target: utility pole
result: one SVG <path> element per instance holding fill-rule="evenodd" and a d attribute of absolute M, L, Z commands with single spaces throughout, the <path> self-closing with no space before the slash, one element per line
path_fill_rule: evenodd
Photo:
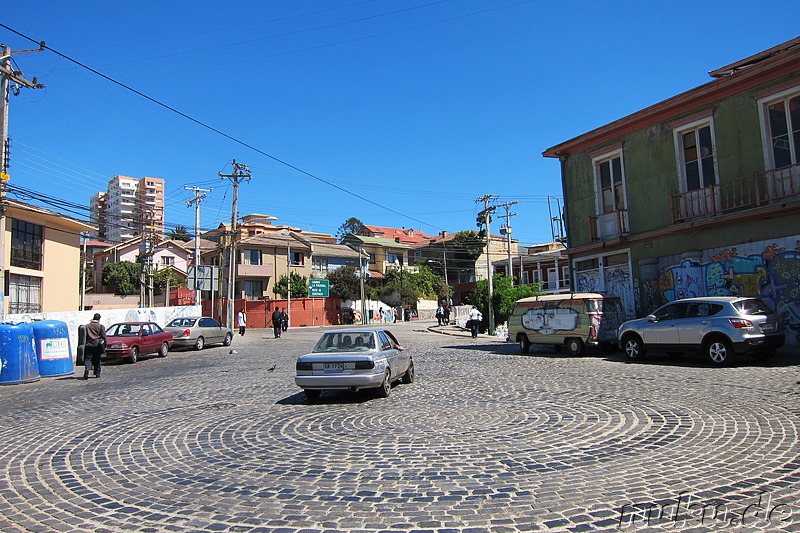
<path fill-rule="evenodd" d="M 360 288 L 361 306 L 362 324 L 367 324 L 366 317 L 365 290 L 365 285 L 366 271 L 364 259 L 363 255 L 364 255 L 363 247 L 359 245 L 359 256 L 360 278 Z"/>
<path fill-rule="evenodd" d="M 507 202 L 502 204 L 498 204 L 497 207 L 505 207 L 506 214 L 500 216 L 506 219 L 505 226 L 500 228 L 500 233 L 507 235 L 507 275 L 513 277 L 513 267 L 511 250 L 512 238 L 511 239 L 512 231 L 512 227 L 510 223 L 510 217 L 518 214 L 516 213 L 510 213 L 509 208 L 510 206 L 519 203 L 517 201 Z"/>
<path fill-rule="evenodd" d="M 232 174 L 225 175 L 218 173 L 221 179 L 230 179 L 233 185 L 233 191 L 231 221 L 231 229 L 229 237 L 228 263 L 226 271 L 227 288 L 226 295 L 227 299 L 226 306 L 226 327 L 233 329 L 234 320 L 234 305 L 236 269 L 236 247 L 238 236 L 237 222 L 238 220 L 237 208 L 238 202 L 238 186 L 241 181 L 251 179 L 250 171 L 247 165 L 239 163 L 234 159 L 232 163 L 233 170 Z"/>
<path fill-rule="evenodd" d="M 29 50 L 13 51 L 7 46 L 0 44 L 0 93 L 0 143 L 0 237 L 0 289 L 0 320 L 5 314 L 4 288 L 6 284 L 5 275 L 5 213 L 6 183 L 10 178 L 8 171 L 10 156 L 9 152 L 10 140 L 8 136 L 9 94 L 12 90 L 15 95 L 19 94 L 19 88 L 27 88 L 42 89 L 44 85 L 37 83 L 35 76 L 30 82 L 22 76 L 22 72 L 13 69 L 11 58 L 12 54 L 43 51 L 46 44 L 42 41 L 39 49 Z"/>
<path fill-rule="evenodd" d="M 492 219 L 491 214 L 497 208 L 489 203 L 499 198 L 495 195 L 485 195 L 476 199 L 476 202 L 484 202 L 484 209 L 479 213 L 477 221 L 479 226 L 485 225 L 486 237 L 486 252 L 488 283 L 488 312 L 489 334 L 493 335 L 495 330 L 494 317 L 494 313 L 492 304 L 493 298 L 493 272 L 490 253 L 491 235 L 490 224 Z"/>
<path fill-rule="evenodd" d="M 187 201 L 187 207 L 191 207 L 194 203 L 195 207 L 194 238 L 193 267 L 194 265 L 193 287 L 195 294 L 195 305 L 201 305 L 201 291 L 198 286 L 198 274 L 200 267 L 200 249 L 199 242 L 200 212 L 200 203 L 207 197 L 206 193 L 213 191 L 213 188 L 207 189 L 202 189 L 194 186 L 190 187 L 185 184 L 184 189 L 193 191 L 195 195 L 194 199 Z"/>

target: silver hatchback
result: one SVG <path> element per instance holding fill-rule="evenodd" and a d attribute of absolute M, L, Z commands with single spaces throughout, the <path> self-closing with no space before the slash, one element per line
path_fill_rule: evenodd
<path fill-rule="evenodd" d="M 750 354 L 760 358 L 770 358 L 785 341 L 784 325 L 775 312 L 760 299 L 749 297 L 698 297 L 679 300 L 663 305 L 652 314 L 640 319 L 628 321 L 621 325 L 618 332 L 620 346 L 629 360 L 641 360 L 649 349 L 668 352 L 702 352 L 714 365 L 725 365 L 733 354 Z"/>
<path fill-rule="evenodd" d="M 306 396 L 310 401 L 318 400 L 323 390 L 348 390 L 373 389 L 381 398 L 389 395 L 392 383 L 400 379 L 406 384 L 414 381 L 414 362 L 408 350 L 401 346 L 390 331 L 382 329 L 348 329 L 328 332 L 324 334 L 309 354 L 300 356 L 296 363 L 296 385 L 303 389 Z"/>

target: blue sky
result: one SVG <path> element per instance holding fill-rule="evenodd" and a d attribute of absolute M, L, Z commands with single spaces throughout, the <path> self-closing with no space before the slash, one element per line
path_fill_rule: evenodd
<path fill-rule="evenodd" d="M 662 2 L 555 2 L 512 0 L 331 0 L 68 2 L 12 2 L 3 8 L 1 23 L 263 152 L 256 151 L 201 126 L 48 51 L 15 55 L 15 63 L 29 80 L 35 76 L 47 87 L 10 96 L 11 183 L 83 205 L 115 175 L 166 178 L 166 223 L 194 226 L 194 210 L 186 208 L 186 185 L 215 189 L 202 205 L 201 226 L 208 229 L 230 219 L 231 186 L 217 174 L 229 172 L 232 158 L 249 165 L 253 178 L 240 186 L 239 214 L 260 213 L 305 230 L 333 233 L 350 216 L 374 225 L 420 229 L 430 234 L 475 229 L 478 196 L 499 195 L 498 202 L 514 202 L 513 235 L 523 246 L 551 240 L 547 195 L 561 196 L 559 163 L 540 155 L 547 148 L 711 80 L 707 72 L 798 36 L 800 2 L 753 1 Z M 0 41 L 16 50 L 35 48 L 34 44 L 2 27 Z M 319 180 L 280 163 L 288 163 Z"/>

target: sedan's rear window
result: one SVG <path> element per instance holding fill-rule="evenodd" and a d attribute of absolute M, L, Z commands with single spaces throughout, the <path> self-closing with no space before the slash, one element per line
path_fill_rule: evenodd
<path fill-rule="evenodd" d="M 171 322 L 167 324 L 167 327 L 190 327 L 194 326 L 195 320 L 197 319 L 191 318 L 175 318 Z"/>
<path fill-rule="evenodd" d="M 326 333 L 317 343 L 311 352 L 315 353 L 330 353 L 360 351 L 366 351 L 374 349 L 375 345 L 373 332 L 350 332 L 342 333 L 336 332 Z"/>
<path fill-rule="evenodd" d="M 765 315 L 773 313 L 772 309 L 762 300 L 757 298 L 752 298 L 750 299 L 741 300 L 733 302 L 733 306 L 741 313 L 747 315 Z"/>

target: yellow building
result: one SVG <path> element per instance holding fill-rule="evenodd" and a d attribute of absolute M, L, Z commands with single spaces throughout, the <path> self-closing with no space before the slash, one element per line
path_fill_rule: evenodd
<path fill-rule="evenodd" d="M 80 233 L 97 229 L 87 223 L 39 207 L 4 198 L 0 212 L 0 225 L 4 228 L 0 270 L 4 271 L 5 291 L 0 290 L 3 314 L 34 313 L 78 310 L 80 305 L 80 268 L 81 262 Z"/>

